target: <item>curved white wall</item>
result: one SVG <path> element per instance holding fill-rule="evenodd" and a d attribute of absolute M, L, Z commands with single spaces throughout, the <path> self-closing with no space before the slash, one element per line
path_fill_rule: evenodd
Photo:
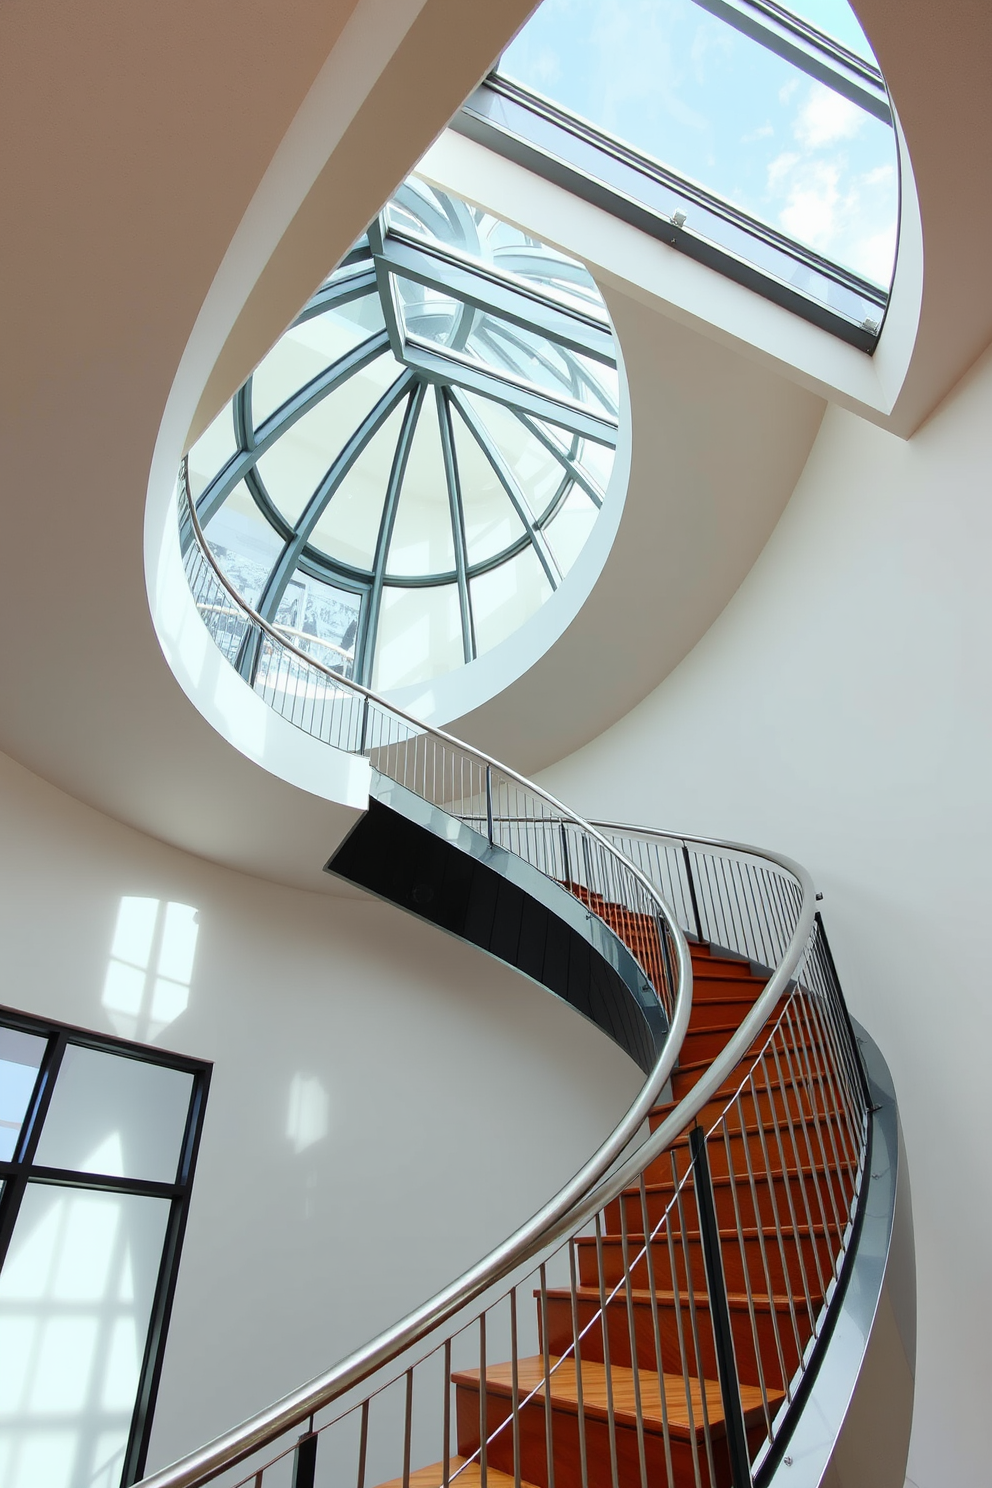
<path fill-rule="evenodd" d="M 0 948 L 6 1000 L 22 1009 L 98 1030 L 139 1037 L 215 1063 L 149 1464 L 161 1467 L 330 1365 L 454 1277 L 539 1207 L 596 1147 L 628 1105 L 642 1078 L 632 1062 L 569 1007 L 511 970 L 393 908 L 371 900 L 348 901 L 264 883 L 167 847 L 82 805 L 0 755 Z M 164 1030 L 122 1028 L 101 1000 L 117 916 L 123 896 L 152 897 L 197 908 L 198 936 L 187 1010 Z"/>
<path fill-rule="evenodd" d="M 873 1034 L 894 1074 L 906 1138 L 916 1228 L 919 1310 L 916 1410 L 909 1476 L 923 1488 L 985 1488 L 991 1451 L 988 1257 L 992 1218 L 987 1065 L 992 1032 L 986 929 L 992 895 L 992 685 L 988 660 L 992 643 L 992 352 L 988 354 L 908 443 L 834 407 L 829 410 L 798 487 L 766 548 L 731 604 L 677 670 L 621 723 L 545 775 L 549 787 L 582 812 L 765 844 L 803 861 L 825 895 L 823 913 L 852 1011 Z"/>

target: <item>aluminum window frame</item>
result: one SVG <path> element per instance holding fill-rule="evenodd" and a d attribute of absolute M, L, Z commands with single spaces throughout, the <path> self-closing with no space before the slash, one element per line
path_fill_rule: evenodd
<path fill-rule="evenodd" d="M 0 1273 L 6 1260 L 21 1205 L 29 1183 L 107 1193 L 153 1197 L 168 1200 L 170 1204 L 121 1475 L 121 1488 L 128 1488 L 143 1478 L 164 1359 L 164 1353 L 174 1300 L 213 1063 L 40 1017 L 0 1005 L 0 1026 L 47 1040 L 12 1160 L 0 1162 Z M 190 1097 L 174 1183 L 56 1169 L 37 1164 L 35 1159 L 65 1053 L 70 1045 L 191 1074 Z"/>
<path fill-rule="evenodd" d="M 464 663 L 477 657 L 471 581 L 532 548 L 552 594 L 564 578 L 545 533 L 575 486 L 599 511 L 606 493 L 578 461 L 583 440 L 616 450 L 621 412 L 611 392 L 601 387 L 580 358 L 616 372 L 617 356 L 610 320 L 603 305 L 580 305 L 539 277 L 542 249 L 528 238 L 512 259 L 530 274 L 483 261 L 449 243 L 431 240 L 390 224 L 388 205 L 295 319 L 290 329 L 365 297 L 377 296 L 385 321 L 255 424 L 250 376 L 231 401 L 236 451 L 207 483 L 195 503 L 204 530 L 241 481 L 281 545 L 254 608 L 277 628 L 279 607 L 296 573 L 360 598 L 352 656 L 342 655 L 341 669 L 364 684 L 371 685 L 384 589 L 457 587 Z M 395 359 L 397 375 L 332 460 L 295 522 L 287 519 L 268 489 L 257 462 L 297 422 L 352 377 L 383 356 Z M 452 569 L 421 574 L 390 573 L 387 561 L 411 448 L 421 417 L 437 417 L 454 559 Z M 370 565 L 363 567 L 327 553 L 312 539 L 315 528 L 348 473 L 385 423 L 400 408 L 402 416 Z M 486 559 L 469 562 L 455 432 L 456 420 L 491 469 L 523 531 Z M 536 513 L 492 434 L 468 400 L 471 394 L 505 406 L 561 469 L 553 494 Z M 556 390 L 527 379 L 505 351 L 485 365 L 461 350 L 473 326 L 487 316 L 507 341 L 520 331 L 540 336 L 571 366 L 571 388 Z M 466 309 L 459 344 L 448 346 L 429 341 L 406 326 L 396 287 L 398 278 L 437 291 Z M 251 684 L 259 662 L 258 645 L 247 636 L 233 663 Z M 431 204 L 405 185 L 393 200 L 399 205 L 415 200 L 429 219 Z M 588 271 L 555 255 L 544 259 L 568 277 Z"/>
<path fill-rule="evenodd" d="M 870 355 L 876 350 L 891 292 L 826 257 L 541 94 L 500 73 L 499 62 L 450 123 L 453 130 L 611 214 Z M 848 99 L 873 117 L 894 128 L 892 108 L 884 78 L 879 69 L 774 0 L 692 0 L 699 7 Z M 750 261 L 742 250 L 750 243 L 781 271 Z M 790 280 L 790 273 L 805 276 L 823 289 L 820 298 Z M 897 198 L 897 222 L 901 206 L 901 180 Z"/>

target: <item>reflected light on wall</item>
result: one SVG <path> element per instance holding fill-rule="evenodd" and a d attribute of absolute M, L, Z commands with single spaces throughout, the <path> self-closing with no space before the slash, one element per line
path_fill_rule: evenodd
<path fill-rule="evenodd" d="M 187 1009 L 198 930 L 198 911 L 192 906 L 150 898 L 124 896 L 121 901 L 102 998 L 116 1032 L 125 1038 L 152 1041 Z"/>
<path fill-rule="evenodd" d="M 290 1088 L 287 1127 L 287 1136 L 298 1154 L 326 1137 L 329 1127 L 329 1099 L 325 1088 L 316 1076 L 298 1073 L 293 1076 Z"/>
<path fill-rule="evenodd" d="M 168 1207 L 167 1201 L 129 1195 L 75 1192 L 56 1187 L 29 1185 L 0 1280 L 0 1486 L 9 1488 L 115 1488 L 119 1482 L 144 1347 L 151 1293 Z"/>

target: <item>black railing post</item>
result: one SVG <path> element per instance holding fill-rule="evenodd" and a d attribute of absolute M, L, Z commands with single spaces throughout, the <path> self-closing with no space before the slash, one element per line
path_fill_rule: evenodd
<path fill-rule="evenodd" d="M 682 852 L 691 904 L 696 936 L 701 943 L 704 939 L 701 926 L 701 921 L 695 886 L 692 864 L 687 844 L 682 842 Z"/>
<path fill-rule="evenodd" d="M 753 1488 L 753 1484 L 733 1341 L 732 1325 L 723 1269 L 719 1227 L 703 1129 L 697 1125 L 689 1133 L 702 1247 L 708 1295 L 733 1488 Z"/>
<path fill-rule="evenodd" d="M 490 846 L 494 846 L 493 794 L 492 789 L 492 771 L 491 766 L 487 764 L 485 778 L 487 825 L 488 838 Z"/>
<path fill-rule="evenodd" d="M 318 1437 L 312 1430 L 299 1437 L 294 1454 L 292 1488 L 314 1488 Z"/>
<path fill-rule="evenodd" d="M 566 826 L 564 820 L 560 820 L 559 825 L 562 855 L 563 883 L 568 887 L 573 882 L 571 872 Z"/>
<path fill-rule="evenodd" d="M 366 694 L 363 698 L 359 754 L 366 755 L 369 713 L 369 698 Z"/>

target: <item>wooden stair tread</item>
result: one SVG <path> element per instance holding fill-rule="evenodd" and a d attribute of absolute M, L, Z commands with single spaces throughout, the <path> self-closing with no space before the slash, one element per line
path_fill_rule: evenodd
<path fill-rule="evenodd" d="M 694 1434 L 698 1442 L 704 1439 L 701 1404 L 704 1391 L 711 1433 L 714 1437 L 725 1436 L 724 1416 L 719 1384 L 716 1380 L 689 1378 L 689 1402 L 686 1397 L 686 1384 L 681 1375 L 658 1375 L 642 1368 L 637 1371 L 645 1433 L 661 1435 L 663 1430 L 661 1391 L 663 1386 L 670 1436 L 688 1441 Z M 580 1369 L 584 1416 L 589 1420 L 608 1421 L 607 1371 L 604 1364 L 584 1360 Z M 614 1420 L 619 1427 L 636 1428 L 637 1423 L 633 1369 L 613 1364 L 610 1370 Z M 578 1414 L 578 1387 L 575 1361 L 551 1356 L 551 1399 L 555 1409 Z M 521 1401 L 533 1393 L 536 1399 L 544 1399 L 544 1365 L 540 1355 L 518 1360 L 518 1388 Z M 486 1370 L 486 1393 L 507 1398 L 512 1397 L 512 1373 L 510 1363 L 491 1365 Z M 740 1391 L 746 1426 L 764 1421 L 760 1388 L 741 1384 Z M 452 1375 L 455 1384 L 479 1391 L 480 1373 L 475 1369 Z M 769 1406 L 776 1406 L 784 1397 L 783 1391 L 767 1390 Z M 689 1403 L 692 1408 L 692 1423 L 689 1418 Z"/>
<path fill-rule="evenodd" d="M 752 1292 L 751 1298 L 756 1310 L 762 1312 L 788 1310 L 790 1303 L 790 1295 Z M 688 1306 L 688 1288 L 683 1288 L 678 1294 L 673 1290 L 655 1289 L 654 1295 L 659 1303 L 675 1305 L 677 1298 L 683 1306 Z M 599 1303 L 600 1295 L 598 1287 L 578 1285 L 575 1291 L 576 1298 L 581 1301 Z M 650 1306 L 652 1294 L 649 1288 L 634 1288 L 629 1293 L 632 1304 L 638 1306 Z M 607 1304 L 626 1305 L 627 1288 L 614 1286 L 606 1288 Z M 731 1309 L 748 1310 L 748 1298 L 745 1292 L 727 1291 L 727 1300 Z M 693 1286 L 693 1300 L 696 1305 L 708 1309 L 708 1294 L 704 1288 Z M 559 1300 L 571 1299 L 569 1288 L 548 1288 L 545 1296 Z M 814 1291 L 809 1294 L 809 1301 L 817 1305 L 823 1302 L 822 1295 Z M 794 1297 L 793 1302 L 806 1300 L 805 1295 L 801 1299 Z M 539 1298 L 540 1292 L 535 1290 L 534 1296 Z"/>
<path fill-rule="evenodd" d="M 452 1455 L 449 1462 L 449 1483 L 455 1488 L 481 1488 L 481 1468 L 477 1459 L 470 1461 L 464 1457 Z M 409 1473 L 409 1488 L 442 1488 L 444 1481 L 444 1465 L 442 1461 L 429 1466 L 413 1470 Z M 491 1466 L 487 1466 L 487 1484 L 495 1488 L 514 1488 L 515 1480 L 513 1474 L 505 1473 Z M 379 1488 L 403 1488 L 403 1478 L 401 1476 L 379 1486 Z M 522 1478 L 519 1488 L 535 1488 Z"/>

